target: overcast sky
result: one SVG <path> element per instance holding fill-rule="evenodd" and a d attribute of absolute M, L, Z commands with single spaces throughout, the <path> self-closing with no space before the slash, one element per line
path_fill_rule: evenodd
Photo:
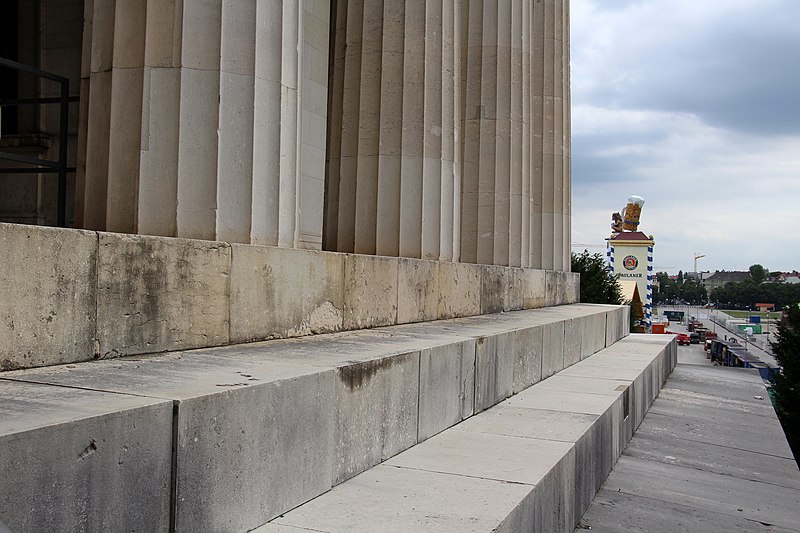
<path fill-rule="evenodd" d="M 800 0 L 571 0 L 573 243 L 603 245 L 610 232 L 611 212 L 622 210 L 629 195 L 644 196 L 640 230 L 655 236 L 655 268 L 672 273 L 692 270 L 694 253 L 707 255 L 698 261 L 698 270 L 744 270 L 756 262 L 773 271 L 800 269 L 800 22 Z"/>

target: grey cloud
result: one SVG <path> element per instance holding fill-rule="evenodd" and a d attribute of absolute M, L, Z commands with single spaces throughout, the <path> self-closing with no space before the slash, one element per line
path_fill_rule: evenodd
<path fill-rule="evenodd" d="M 613 135 L 600 133 L 588 135 L 573 135 L 572 142 L 572 179 L 576 184 L 591 183 L 603 183 L 633 181 L 637 179 L 635 169 L 653 162 L 653 156 L 646 149 L 641 153 L 628 154 L 623 157 L 602 155 L 604 151 L 634 144 L 639 145 L 654 146 L 665 137 L 666 132 L 626 132 Z"/>
<path fill-rule="evenodd" d="M 693 113 L 710 125 L 745 132 L 767 135 L 791 134 L 800 132 L 800 106 L 797 101 L 800 90 L 800 68 L 798 64 L 800 45 L 800 32 L 796 26 L 780 23 L 781 17 L 800 19 L 800 3 L 793 3 L 786 13 L 766 13 L 758 25 L 749 12 L 736 17 L 730 16 L 711 27 L 700 28 L 697 32 L 684 34 L 666 46 L 650 47 L 641 54 L 632 54 L 619 58 L 608 58 L 615 69 L 623 69 L 635 74 L 625 83 L 599 84 L 584 96 L 584 101 L 627 108 Z"/>

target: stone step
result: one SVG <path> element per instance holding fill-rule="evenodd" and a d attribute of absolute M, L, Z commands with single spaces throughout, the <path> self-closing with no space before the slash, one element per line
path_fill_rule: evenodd
<path fill-rule="evenodd" d="M 257 527 L 410 447 L 609 346 L 627 335 L 628 307 L 580 304 L 274 341 L 5 372 L 0 377 L 0 519 L 15 531 L 48 530 L 243 531 Z"/>
<path fill-rule="evenodd" d="M 466 532 L 573 531 L 677 362 L 677 347 L 671 336 L 632 335 L 540 383 L 380 464 L 255 530 L 259 533 L 344 532 Z"/>

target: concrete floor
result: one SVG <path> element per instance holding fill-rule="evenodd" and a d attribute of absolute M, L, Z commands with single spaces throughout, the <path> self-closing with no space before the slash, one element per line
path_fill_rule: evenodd
<path fill-rule="evenodd" d="M 575 531 L 610 532 L 771 532 L 800 531 L 800 474 L 768 398 L 763 382 L 755 371 L 711 366 L 700 345 L 679 346 L 678 365 Z"/>

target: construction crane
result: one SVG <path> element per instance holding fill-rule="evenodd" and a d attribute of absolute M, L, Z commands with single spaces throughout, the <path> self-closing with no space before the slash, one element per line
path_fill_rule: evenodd
<path fill-rule="evenodd" d="M 693 259 L 694 263 L 694 275 L 697 275 L 697 260 L 706 257 L 706 255 L 704 254 L 699 254 L 695 251 Z"/>

